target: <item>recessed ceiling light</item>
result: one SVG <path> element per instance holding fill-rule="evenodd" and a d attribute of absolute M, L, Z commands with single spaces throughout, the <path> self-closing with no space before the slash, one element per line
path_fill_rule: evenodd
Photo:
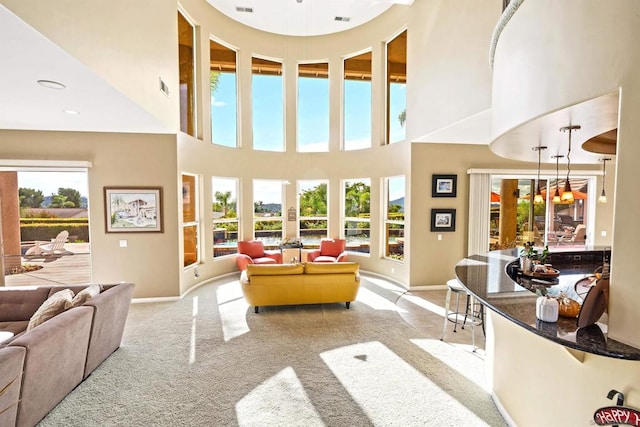
<path fill-rule="evenodd" d="M 71 115 L 76 115 L 80 114 L 79 111 L 72 110 L 66 109 L 62 111 L 65 113 Z"/>
<path fill-rule="evenodd" d="M 37 80 L 37 83 L 44 87 L 51 89 L 55 89 L 60 90 L 60 89 L 64 89 L 67 87 L 63 84 L 55 81 L 50 80 L 46 80 L 40 79 L 42 80 Z"/>

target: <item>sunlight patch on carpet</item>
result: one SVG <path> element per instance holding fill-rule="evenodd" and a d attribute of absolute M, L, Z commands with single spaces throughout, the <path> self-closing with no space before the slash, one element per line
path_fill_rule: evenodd
<path fill-rule="evenodd" d="M 410 339 L 411 342 L 462 375 L 482 389 L 489 391 L 484 374 L 484 361 L 475 353 L 470 353 L 448 343 L 435 339 Z"/>
<path fill-rule="evenodd" d="M 287 367 L 274 376 L 265 381 L 240 400 L 236 405 L 238 426 L 298 426 L 302 427 L 325 426 L 322 420 L 305 391 L 295 372 L 291 367 Z"/>
<path fill-rule="evenodd" d="M 409 294 L 402 295 L 402 299 L 412 303 L 422 308 L 440 316 L 444 318 L 445 312 L 445 308 L 437 304 L 432 303 L 422 298 Z"/>
<path fill-rule="evenodd" d="M 225 342 L 249 332 L 249 328 L 246 319 L 246 314 L 249 306 L 243 298 L 240 286 L 237 280 L 220 286 L 216 290 L 216 297 L 218 301 L 218 308 L 220 316 L 223 335 Z"/>
<path fill-rule="evenodd" d="M 401 358 L 380 342 L 369 342 L 344 347 L 322 353 L 321 357 L 353 399 L 375 426 L 407 426 L 430 425 L 433 420 L 449 420 L 449 425 L 482 426 L 487 425 L 484 421 L 458 401 L 441 389 L 432 381 Z"/>
<path fill-rule="evenodd" d="M 393 311 L 405 314 L 406 310 L 400 308 L 395 304 L 387 299 L 382 297 L 375 293 L 361 286 L 358 292 L 357 301 L 366 305 L 373 309 L 378 310 L 382 310 Z"/>

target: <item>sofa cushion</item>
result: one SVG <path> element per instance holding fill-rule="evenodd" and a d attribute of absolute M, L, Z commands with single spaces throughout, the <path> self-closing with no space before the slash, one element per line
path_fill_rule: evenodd
<path fill-rule="evenodd" d="M 31 331 L 34 328 L 48 320 L 63 312 L 69 307 L 74 296 L 73 292 L 69 289 L 65 289 L 55 293 L 50 297 L 38 308 L 29 321 L 27 328 L 27 332 Z"/>
<path fill-rule="evenodd" d="M 28 324 L 28 320 L 22 320 L 20 321 L 12 321 L 0 322 L 0 331 L 10 332 L 16 335 L 26 330 Z"/>
<path fill-rule="evenodd" d="M 98 284 L 93 284 L 77 293 L 73 298 L 71 303 L 71 307 L 75 307 L 83 304 L 92 298 L 100 294 L 101 290 L 101 286 Z"/>
<path fill-rule="evenodd" d="M 251 264 L 247 266 L 247 277 L 249 278 L 254 275 L 288 275 L 303 274 L 304 270 L 304 266 L 301 264 L 284 264 L 262 265 Z"/>
<path fill-rule="evenodd" d="M 316 263 L 305 263 L 304 270 L 305 274 L 323 274 L 346 273 L 357 273 L 359 270 L 359 264 L 350 262 L 346 263 L 325 263 L 320 262 Z"/>
<path fill-rule="evenodd" d="M 28 321 L 36 311 L 49 296 L 49 286 L 33 288 L 23 287 L 11 289 L 5 288 L 0 288 L 0 305 L 2 308 L 0 311 L 0 321 L 17 321 L 21 320 Z"/>

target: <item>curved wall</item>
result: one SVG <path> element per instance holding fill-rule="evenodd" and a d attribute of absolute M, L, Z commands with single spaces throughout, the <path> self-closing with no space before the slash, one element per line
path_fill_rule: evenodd
<path fill-rule="evenodd" d="M 618 126 L 618 145 L 616 158 L 612 276 L 609 306 L 609 336 L 636 347 L 640 346 L 640 336 L 635 329 L 637 306 L 640 301 L 640 288 L 635 285 L 637 278 L 637 213 L 640 208 L 640 198 L 627 196 L 637 194 L 637 166 L 635 160 L 640 157 L 640 124 L 637 118 L 640 114 L 640 54 L 636 44 L 640 37 L 640 3 L 634 0 L 617 0 L 609 2 L 594 0 L 568 0 L 560 2 L 549 0 L 525 0 L 504 29 L 497 44 L 493 81 L 493 137 L 496 138 L 531 120 L 570 105 L 613 91 L 620 91 Z M 597 121 L 600 117 L 594 116 L 589 120 Z"/>

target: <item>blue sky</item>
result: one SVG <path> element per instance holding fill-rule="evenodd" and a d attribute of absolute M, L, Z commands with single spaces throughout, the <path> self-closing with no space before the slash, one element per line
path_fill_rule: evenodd
<path fill-rule="evenodd" d="M 25 171 L 20 171 L 18 174 L 18 187 L 29 188 L 42 191 L 43 195 L 47 196 L 58 193 L 58 188 L 72 188 L 78 190 L 82 196 L 88 196 L 88 187 L 87 174 L 85 171 L 77 172 L 47 172 Z"/>

